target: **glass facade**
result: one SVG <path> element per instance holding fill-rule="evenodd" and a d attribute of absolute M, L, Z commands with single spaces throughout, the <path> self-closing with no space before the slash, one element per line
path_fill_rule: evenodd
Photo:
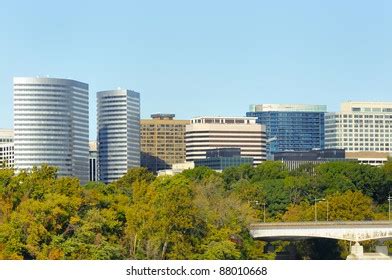
<path fill-rule="evenodd" d="M 219 171 L 229 167 L 240 166 L 238 165 L 246 164 L 253 165 L 253 158 L 243 157 L 209 157 L 211 158 L 202 159 L 198 159 L 194 161 L 195 167 L 200 166 L 205 166 L 210 168 L 214 170 L 218 170 Z"/>
<path fill-rule="evenodd" d="M 267 152 L 270 154 L 274 152 L 290 150 L 297 151 L 301 151 L 315 149 L 324 149 L 324 112 L 318 112 L 278 111 L 263 111 L 261 112 L 247 112 L 246 117 L 257 117 L 256 122 L 262 124 L 266 125 L 267 145 Z"/>

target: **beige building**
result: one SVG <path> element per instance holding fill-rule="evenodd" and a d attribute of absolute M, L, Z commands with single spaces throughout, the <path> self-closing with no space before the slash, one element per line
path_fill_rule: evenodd
<path fill-rule="evenodd" d="M 150 119 L 141 119 L 141 166 L 148 168 L 150 171 L 155 172 L 166 169 L 170 169 L 173 164 L 185 162 L 185 126 L 191 122 L 188 120 L 174 120 L 175 114 L 153 114 Z"/>
<path fill-rule="evenodd" d="M 369 152 L 363 151 L 359 151 L 361 152 L 346 152 L 346 159 L 356 159 L 359 163 L 363 164 L 367 164 L 377 166 L 382 165 L 388 161 L 388 160 L 392 155 L 391 153 L 387 152 L 379 152 L 367 151 Z"/>
<path fill-rule="evenodd" d="M 193 161 L 199 159 L 205 159 L 207 150 L 219 148 L 240 148 L 241 153 L 241 157 L 246 157 L 253 158 L 254 165 L 260 164 L 261 162 L 266 160 L 266 129 L 265 125 L 256 123 L 256 118 L 252 117 L 199 117 L 191 120 L 191 124 L 186 126 L 186 161 Z"/>
<path fill-rule="evenodd" d="M 325 147 L 328 148 L 346 149 L 346 158 L 352 159 L 357 158 L 360 163 L 375 165 L 380 165 L 387 161 L 392 152 L 392 102 L 354 102 L 351 101 L 342 103 L 340 112 L 332 113 L 327 113 L 325 117 Z"/>

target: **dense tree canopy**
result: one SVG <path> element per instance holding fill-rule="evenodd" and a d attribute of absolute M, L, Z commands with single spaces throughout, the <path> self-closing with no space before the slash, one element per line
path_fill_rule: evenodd
<path fill-rule="evenodd" d="M 392 163 L 388 162 L 384 167 L 375 167 L 349 162 L 326 163 L 317 166 L 307 165 L 290 173 L 281 162 L 266 162 L 254 168 L 249 165 L 227 168 L 221 174 L 202 166 L 171 177 L 157 177 L 143 168 L 132 169 L 117 181 L 107 185 L 93 181 L 82 187 L 77 179 L 67 177 L 57 178 L 57 169 L 46 165 L 31 171 L 16 174 L 10 169 L 0 169 L 0 259 L 266 259 L 273 258 L 277 252 L 286 246 L 288 242 L 276 242 L 274 250 L 266 250 L 266 243 L 254 240 L 249 236 L 248 225 L 263 218 L 265 209 L 266 221 L 314 221 L 314 202 L 316 198 L 325 200 L 317 202 L 317 220 L 360 220 L 387 219 L 387 197 L 391 190 L 392 180 Z M 300 258 L 325 258 L 344 257 L 344 245 L 336 241 L 311 241 L 293 243 Z M 326 253 L 317 249 L 327 245 L 334 247 Z"/>

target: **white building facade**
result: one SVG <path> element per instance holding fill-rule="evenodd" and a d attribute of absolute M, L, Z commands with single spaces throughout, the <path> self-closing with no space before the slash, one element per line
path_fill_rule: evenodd
<path fill-rule="evenodd" d="M 266 159 L 266 129 L 264 125 L 256 123 L 256 118 L 250 117 L 199 117 L 191 119 L 191 124 L 186 126 L 186 161 L 192 161 L 199 159 L 206 159 L 206 150 L 220 148 L 241 148 L 241 157 L 252 157 L 255 165 L 259 164 Z"/>
<path fill-rule="evenodd" d="M 14 165 L 14 134 L 13 130 L 7 129 L 0 129 L 0 168 L 12 168 Z"/>
<path fill-rule="evenodd" d="M 375 165 L 381 165 L 387 161 L 392 152 L 392 102 L 342 102 L 340 112 L 332 113 L 327 113 L 325 119 L 325 148 L 338 148 L 346 150 L 346 158 L 356 159 L 361 163 Z"/>
<path fill-rule="evenodd" d="M 109 183 L 118 179 L 126 173 L 129 168 L 140 166 L 140 94 L 136 92 L 128 90 L 111 90 L 107 91 L 102 91 L 97 93 L 97 102 L 98 156 L 99 172 L 100 180 L 105 183 Z"/>
<path fill-rule="evenodd" d="M 89 125 L 88 106 L 89 102 L 88 89 L 88 84 L 68 79 L 46 78 L 16 77 L 14 81 L 14 113 L 15 169 L 20 170 L 28 170 L 35 166 L 46 164 L 59 168 L 58 176 L 73 176 L 79 178 L 83 184 L 88 181 L 89 174 L 88 161 L 89 148 L 88 144 L 89 134 Z"/>
<path fill-rule="evenodd" d="M 340 112 L 334 113 L 327 113 L 325 121 L 325 144 L 326 148 L 336 148 L 344 149 L 348 152 L 370 151 L 381 152 L 392 152 L 392 102 L 342 102 Z"/>

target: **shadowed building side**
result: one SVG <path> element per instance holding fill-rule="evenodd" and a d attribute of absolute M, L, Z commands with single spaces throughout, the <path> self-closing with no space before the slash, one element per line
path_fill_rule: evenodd
<path fill-rule="evenodd" d="M 115 181 L 125 174 L 129 168 L 140 166 L 140 94 L 136 92 L 128 90 L 111 90 L 109 91 L 102 91 L 97 93 L 97 101 L 98 151 L 99 176 L 101 181 L 108 183 Z"/>

